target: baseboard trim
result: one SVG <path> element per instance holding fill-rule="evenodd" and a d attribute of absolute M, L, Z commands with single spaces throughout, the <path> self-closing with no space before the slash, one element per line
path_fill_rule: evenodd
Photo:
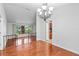
<path fill-rule="evenodd" d="M 52 44 L 54 45 L 66 50 L 76 54 L 79 54 L 79 52 L 66 48 L 61 46 L 54 43 Z"/>
<path fill-rule="evenodd" d="M 79 52 L 66 48 L 61 46 L 54 43 L 52 44 L 54 45 L 66 50 L 76 54 L 79 54 Z M 48 42 L 46 43 L 51 43 L 49 41 L 43 40 L 42 41 Z"/>
<path fill-rule="evenodd" d="M 0 48 L 0 50 L 3 50 L 5 48 Z"/>

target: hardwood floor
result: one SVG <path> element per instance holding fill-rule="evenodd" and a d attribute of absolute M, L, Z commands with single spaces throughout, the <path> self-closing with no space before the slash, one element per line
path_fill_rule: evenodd
<path fill-rule="evenodd" d="M 27 38 L 22 38 L 10 40 L 7 42 L 7 44 L 6 48 L 2 51 L 0 51 L 0 56 L 77 56 L 79 55 L 71 52 L 58 47 L 46 42 L 40 40 L 36 41 L 34 37 L 31 37 L 29 40 L 29 42 Z"/>

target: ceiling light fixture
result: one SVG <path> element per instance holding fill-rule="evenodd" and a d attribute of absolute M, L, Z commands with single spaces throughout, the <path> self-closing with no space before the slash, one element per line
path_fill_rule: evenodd
<path fill-rule="evenodd" d="M 38 8 L 37 12 L 39 17 L 43 19 L 45 20 L 43 21 L 47 21 L 47 19 L 51 17 L 54 7 L 49 7 L 47 3 L 45 3 L 40 7 L 42 8 Z"/>

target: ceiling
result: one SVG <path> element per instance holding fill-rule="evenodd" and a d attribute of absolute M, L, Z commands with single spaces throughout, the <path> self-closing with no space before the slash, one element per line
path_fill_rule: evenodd
<path fill-rule="evenodd" d="M 36 15 L 36 11 L 38 7 L 39 9 L 42 5 L 42 3 L 4 3 L 4 5 L 3 3 L 6 15 L 7 21 L 10 23 L 20 23 L 31 24 L 35 23 Z M 67 4 L 65 3 L 50 3 L 47 5 L 52 6 L 56 8 Z"/>

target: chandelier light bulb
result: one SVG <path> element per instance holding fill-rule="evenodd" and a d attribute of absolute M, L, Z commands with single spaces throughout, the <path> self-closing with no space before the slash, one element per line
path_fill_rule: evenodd
<path fill-rule="evenodd" d="M 46 4 L 45 6 L 44 4 L 42 7 L 43 10 L 46 10 L 47 8 Z"/>
<path fill-rule="evenodd" d="M 38 7 L 37 12 L 41 12 L 41 9 L 39 8 Z"/>
<path fill-rule="evenodd" d="M 49 10 L 52 11 L 53 11 L 53 7 L 49 7 Z"/>
<path fill-rule="evenodd" d="M 45 12 L 45 15 L 47 15 L 47 12 Z"/>
<path fill-rule="evenodd" d="M 47 12 L 50 14 L 53 12 L 49 11 Z"/>
<path fill-rule="evenodd" d="M 42 15 L 42 12 L 40 12 L 39 15 Z"/>
<path fill-rule="evenodd" d="M 38 16 L 46 21 L 48 21 L 46 19 L 50 18 L 52 14 L 54 7 L 50 7 L 46 4 L 48 3 L 46 3 L 42 5 L 41 8 L 40 8 L 37 10 L 38 14 Z"/>

